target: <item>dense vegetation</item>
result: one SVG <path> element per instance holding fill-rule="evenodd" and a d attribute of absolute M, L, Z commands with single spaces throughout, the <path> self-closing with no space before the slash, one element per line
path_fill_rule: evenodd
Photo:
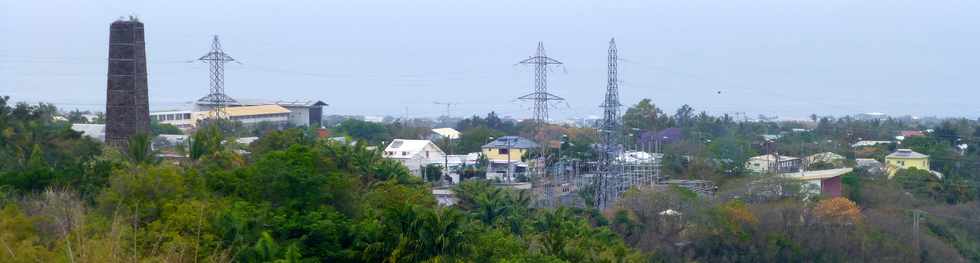
<path fill-rule="evenodd" d="M 67 124 L 50 121 L 53 109 L 47 105 L 9 107 L 4 99 L 0 105 L 0 124 L 5 132 L 1 154 L 5 155 L 0 184 L 3 190 L 0 200 L 0 255 L 16 262 L 192 262 L 196 261 L 287 262 L 580 262 L 643 261 L 644 255 L 630 248 L 608 228 L 594 226 L 582 210 L 538 210 L 527 207 L 528 195 L 504 191 L 476 181 L 459 186 L 465 189 L 458 208 L 438 207 L 428 185 L 410 175 L 404 167 L 362 147 L 316 139 L 298 128 L 270 134 L 251 146 L 252 154 L 244 157 L 222 146 L 220 135 L 214 125 L 197 131 L 190 146 L 193 161 L 176 164 L 170 161 L 144 158 L 147 151 L 136 146 L 121 152 L 105 147 L 67 129 Z M 132 140 L 130 146 L 150 143 L 145 137 Z"/>
<path fill-rule="evenodd" d="M 313 131 L 300 129 L 264 132 L 263 138 L 243 148 L 233 144 L 217 126 L 200 127 L 191 137 L 186 160 L 159 159 L 149 147 L 149 136 L 135 136 L 126 149 L 112 149 L 70 130 L 68 122 L 55 120 L 58 111 L 51 105 L 11 105 L 2 97 L 0 108 L 0 256 L 6 262 L 577 262 L 842 262 L 937 262 L 980 261 L 980 205 L 976 202 L 980 159 L 980 125 L 974 120 L 949 120 L 933 123 L 896 120 L 862 120 L 814 116 L 811 128 L 795 122 L 744 122 L 728 116 L 697 114 L 688 106 L 668 116 L 647 100 L 627 110 L 624 119 L 629 131 L 638 134 L 670 127 L 682 127 L 686 139 L 664 146 L 668 162 L 663 171 L 673 177 L 711 179 L 722 186 L 714 197 L 703 197 L 682 188 L 631 190 L 615 207 L 602 211 L 591 208 L 533 209 L 531 193 L 497 188 L 483 180 L 468 180 L 454 187 L 459 203 L 450 207 L 439 207 L 428 184 L 366 146 L 395 138 L 419 138 L 430 128 L 408 122 L 377 124 L 351 120 L 331 129 L 366 143 L 349 144 L 318 138 Z M 860 139 L 887 139 L 901 129 L 935 129 L 926 136 L 906 139 L 901 145 L 932 156 L 932 167 L 945 175 L 940 179 L 916 170 L 901 171 L 892 181 L 862 169 L 844 177 L 844 198 L 799 197 L 800 183 L 750 174 L 742 165 L 745 159 L 762 151 L 761 134 L 781 134 L 779 150 L 796 156 L 828 150 L 854 157 L 880 158 L 898 146 L 854 152 L 848 144 Z M 504 120 L 491 113 L 456 123 L 464 136 L 452 145 L 458 153 L 474 151 L 490 137 L 519 134 L 541 141 L 557 141 L 564 159 L 587 159 L 595 136 L 586 128 L 552 125 L 533 134 L 526 123 Z M 912 237 L 912 214 L 921 215 L 919 243 Z M 758 186 L 778 186 L 781 191 L 767 191 Z"/>

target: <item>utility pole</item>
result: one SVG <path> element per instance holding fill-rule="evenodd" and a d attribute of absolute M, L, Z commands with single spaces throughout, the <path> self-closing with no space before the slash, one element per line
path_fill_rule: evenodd
<path fill-rule="evenodd" d="M 922 216 L 926 212 L 916 209 L 912 210 L 913 220 L 912 229 L 913 239 L 913 243 L 912 245 L 914 250 L 914 254 L 918 260 L 921 252 L 920 243 L 920 230 L 919 223 L 921 222 Z"/>
<path fill-rule="evenodd" d="M 220 119 L 228 117 L 225 109 L 228 104 L 237 104 L 237 101 L 226 95 L 224 87 L 224 63 L 237 62 L 236 60 L 224 52 L 217 35 L 214 35 L 210 52 L 196 59 L 209 64 L 210 79 L 209 94 L 197 101 L 200 103 L 205 103 L 212 107 L 209 114 L 208 118 Z"/>
<path fill-rule="evenodd" d="M 508 163 L 507 180 L 509 183 L 513 183 L 513 166 L 511 160 L 512 149 L 511 148 L 511 138 L 506 138 L 508 139 L 505 139 L 507 143 L 507 151 Z"/>
<path fill-rule="evenodd" d="M 537 127 L 548 121 L 548 101 L 561 101 L 565 99 L 548 92 L 547 85 L 547 73 L 549 65 L 562 65 L 563 63 L 547 56 L 542 42 L 538 42 L 537 50 L 534 56 L 528 58 L 518 62 L 518 64 L 534 65 L 534 89 L 532 93 L 517 98 L 520 100 L 527 100 L 534 101 L 533 118 Z"/>
<path fill-rule="evenodd" d="M 451 116 L 451 107 L 455 105 L 459 105 L 459 103 L 457 102 L 441 102 L 435 101 L 434 104 L 441 105 L 445 105 L 446 107 L 446 118 L 452 117 Z"/>

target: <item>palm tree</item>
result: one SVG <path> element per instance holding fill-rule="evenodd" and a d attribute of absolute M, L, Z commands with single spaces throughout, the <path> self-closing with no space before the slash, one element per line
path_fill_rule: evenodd
<path fill-rule="evenodd" d="M 190 158 L 193 160 L 197 160 L 202 157 L 211 154 L 220 150 L 223 139 L 223 135 L 219 129 L 213 125 L 207 125 L 193 134 L 190 143 Z"/>
<path fill-rule="evenodd" d="M 387 245 L 389 252 L 385 260 L 389 262 L 456 261 L 467 256 L 473 251 L 473 245 L 470 241 L 471 231 L 465 216 L 456 209 L 448 208 L 435 210 L 417 206 L 400 206 L 402 207 L 391 208 L 386 211 L 387 228 L 395 238 Z"/>
<path fill-rule="evenodd" d="M 144 133 L 140 133 L 130 137 L 126 150 L 126 156 L 129 161 L 134 164 L 150 164 L 156 162 L 156 154 L 152 147 L 152 141 L 149 135 Z"/>

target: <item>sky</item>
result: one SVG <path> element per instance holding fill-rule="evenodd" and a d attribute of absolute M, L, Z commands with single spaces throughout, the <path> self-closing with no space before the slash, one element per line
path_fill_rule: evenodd
<path fill-rule="evenodd" d="M 979 117 L 980 106 L 980 1 L 726 0 L 663 0 L 591 1 L 563 0 L 513 1 L 430 0 L 407 1 L 202 1 L 87 1 L 63 0 L 25 1 L 0 0 L 0 93 L 18 101 L 54 103 L 65 109 L 104 109 L 109 24 L 121 16 L 136 15 L 145 24 L 151 110 L 179 109 L 208 92 L 208 66 L 193 60 L 208 52 L 212 35 L 219 35 L 225 51 L 242 63 L 226 65 L 226 93 L 239 99 L 316 99 L 330 103 L 324 114 L 386 115 L 401 117 L 433 117 L 446 114 L 446 107 L 433 102 L 454 102 L 449 112 L 454 116 L 484 115 L 490 111 L 517 118 L 530 118 L 532 103 L 514 99 L 532 91 L 532 69 L 515 63 L 532 55 L 539 40 L 543 42 L 549 56 L 565 63 L 549 72 L 549 91 L 567 100 L 550 108 L 552 119 L 598 116 L 606 86 L 608 39 L 615 37 L 620 53 L 620 101 L 626 106 L 647 98 L 669 113 L 684 104 L 715 114 L 769 115 L 784 118 L 878 112 L 894 115 Z"/>

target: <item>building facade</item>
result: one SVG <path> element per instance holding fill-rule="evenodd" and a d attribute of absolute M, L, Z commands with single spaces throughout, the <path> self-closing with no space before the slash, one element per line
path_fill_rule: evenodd
<path fill-rule="evenodd" d="M 327 104 L 322 101 L 278 101 L 274 104 L 284 107 L 290 111 L 289 118 L 289 124 L 293 126 L 302 127 L 311 127 L 318 128 L 322 127 L 323 107 L 328 106 Z"/>
<path fill-rule="evenodd" d="M 182 130 L 191 129 L 196 126 L 196 113 L 192 111 L 162 111 L 158 112 L 150 112 L 150 119 L 159 123 L 164 124 L 169 124 L 174 126 Z"/>
<path fill-rule="evenodd" d="M 268 123 L 279 128 L 285 128 L 289 122 L 289 114 L 292 112 L 283 107 L 276 105 L 260 105 L 256 106 L 251 106 L 229 107 L 225 108 L 225 111 L 230 120 L 241 122 L 243 126 L 256 125 L 262 123 Z M 210 112 L 200 112 L 199 115 L 205 116 Z"/>
<path fill-rule="evenodd" d="M 388 145 L 382 153 L 383 157 L 395 160 L 403 164 L 413 175 L 422 176 L 423 167 L 430 164 L 440 164 L 444 163 L 446 159 L 445 154 L 437 145 L 428 140 L 415 140 L 395 139 Z"/>
<path fill-rule="evenodd" d="M 530 150 L 538 147 L 538 144 L 528 139 L 516 136 L 504 136 L 482 146 L 482 152 L 489 160 L 506 161 L 520 161 L 523 156 Z"/>
<path fill-rule="evenodd" d="M 898 149 L 897 151 L 885 157 L 885 166 L 886 172 L 889 178 L 893 177 L 898 170 L 904 169 L 915 168 L 921 170 L 930 171 L 929 162 L 929 157 L 930 156 L 913 151 L 910 149 Z"/>
<path fill-rule="evenodd" d="M 757 156 L 749 159 L 746 164 L 746 168 L 757 173 L 790 173 L 799 171 L 802 163 L 801 159 L 794 157 L 773 155 L 772 153 L 768 155 Z"/>

